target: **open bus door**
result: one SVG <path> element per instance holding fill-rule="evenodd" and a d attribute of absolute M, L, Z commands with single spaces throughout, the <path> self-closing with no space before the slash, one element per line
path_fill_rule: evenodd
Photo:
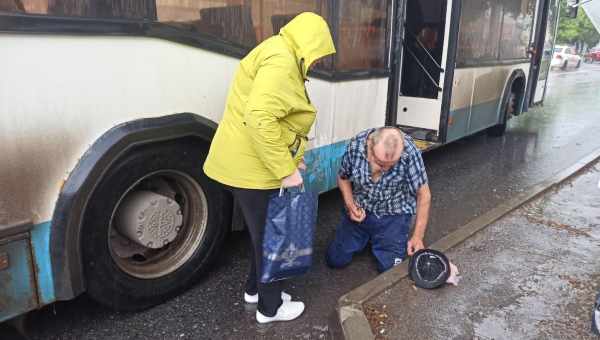
<path fill-rule="evenodd" d="M 529 105 L 535 105 L 543 102 L 545 95 L 548 77 L 551 61 L 553 57 L 554 43 L 558 24 L 559 4 L 559 0 L 539 0 L 536 5 L 537 10 L 535 19 L 534 36 L 532 43 L 533 50 L 528 89 Z"/>
<path fill-rule="evenodd" d="M 419 1 L 406 1 L 406 5 L 403 15 L 403 31 L 400 51 L 396 57 L 399 61 L 399 70 L 394 81 L 398 82 L 397 101 L 395 116 L 395 123 L 416 138 L 432 144 L 444 143 L 451 88 L 455 53 L 449 53 L 453 48 L 455 38 L 451 38 L 451 31 L 453 0 L 421 0 Z"/>

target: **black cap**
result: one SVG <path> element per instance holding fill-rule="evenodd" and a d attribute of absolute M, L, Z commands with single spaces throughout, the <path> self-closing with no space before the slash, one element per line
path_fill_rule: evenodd
<path fill-rule="evenodd" d="M 450 275 L 450 263 L 447 257 L 442 252 L 431 249 L 423 249 L 416 252 L 411 258 L 409 264 L 409 275 L 417 287 L 428 289 L 432 289 L 440 287 L 444 285 Z"/>

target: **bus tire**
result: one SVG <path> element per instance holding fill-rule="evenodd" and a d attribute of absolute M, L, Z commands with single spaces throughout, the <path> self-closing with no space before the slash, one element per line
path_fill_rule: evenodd
<path fill-rule="evenodd" d="M 561 67 L 561 70 L 566 70 L 568 66 L 568 61 L 565 61 Z"/>
<path fill-rule="evenodd" d="M 203 163 L 208 151 L 206 143 L 188 139 L 165 142 L 138 147 L 115 161 L 94 191 L 86 209 L 81 241 L 83 266 L 88 295 L 101 304 L 117 310 L 133 311 L 140 310 L 156 305 L 180 293 L 192 285 L 205 271 L 218 252 L 226 234 L 231 198 L 220 185 L 207 178 L 202 169 Z M 175 239 L 158 250 L 142 247 L 115 231 L 115 214 L 123 199 L 132 192 L 142 190 L 156 190 L 153 185 L 159 186 L 165 195 L 171 195 L 181 208 L 177 213 L 182 215 L 182 224 Z M 143 253 L 128 256 L 130 251 Z M 123 244 L 129 245 L 120 249 Z"/>
<path fill-rule="evenodd" d="M 503 100 L 502 113 L 502 123 L 489 127 L 486 131 L 489 136 L 496 137 L 500 137 L 504 135 L 506 130 L 507 126 L 508 119 L 511 113 L 510 111 L 511 105 L 514 105 L 514 101 L 516 96 L 514 92 L 510 91 L 506 99 Z"/>
<path fill-rule="evenodd" d="M 580 68 L 581 64 L 581 60 L 579 60 L 576 66 L 577 69 Z"/>

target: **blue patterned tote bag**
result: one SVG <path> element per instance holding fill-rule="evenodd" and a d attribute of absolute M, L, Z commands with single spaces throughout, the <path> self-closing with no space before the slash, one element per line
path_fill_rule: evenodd
<path fill-rule="evenodd" d="M 266 283 L 277 281 L 304 274 L 310 269 L 312 263 L 313 241 L 317 219 L 318 197 L 316 193 L 308 192 L 301 188 L 280 189 L 279 193 L 272 196 L 269 201 L 263 243 L 263 254 L 261 282 Z"/>

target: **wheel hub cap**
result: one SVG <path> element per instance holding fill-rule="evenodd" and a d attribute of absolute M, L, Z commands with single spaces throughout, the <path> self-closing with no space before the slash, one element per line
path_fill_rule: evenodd
<path fill-rule="evenodd" d="M 183 219 L 181 208 L 177 202 L 170 198 L 150 191 L 138 191 L 128 195 L 120 206 L 116 213 L 116 226 L 119 232 L 135 243 L 151 249 L 158 249 L 167 245 L 175 239 L 183 223 Z"/>

